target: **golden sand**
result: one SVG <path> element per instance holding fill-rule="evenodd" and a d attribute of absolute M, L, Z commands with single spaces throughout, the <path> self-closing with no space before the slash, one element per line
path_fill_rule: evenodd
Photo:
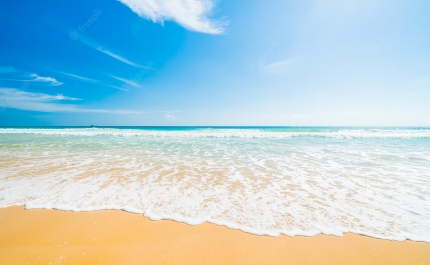
<path fill-rule="evenodd" d="M 0 265 L 38 264 L 175 264 L 345 264 L 430 264 L 430 243 L 406 241 L 402 242 L 382 240 L 351 234 L 340 237 L 322 235 L 311 237 L 293 237 L 282 236 L 278 237 L 258 236 L 207 223 L 195 226 L 169 221 L 152 221 L 140 215 L 119 211 L 77 212 L 68 212 L 52 210 L 26 210 L 22 207 L 12 207 L 0 210 Z"/>

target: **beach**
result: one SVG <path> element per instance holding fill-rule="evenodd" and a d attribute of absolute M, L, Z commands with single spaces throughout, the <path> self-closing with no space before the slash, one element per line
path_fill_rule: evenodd
<path fill-rule="evenodd" d="M 341 237 L 321 235 L 310 237 L 297 236 L 293 237 L 284 236 L 274 237 L 253 235 L 245 232 L 207 223 L 195 226 L 168 220 L 152 221 L 142 215 L 118 211 L 70 212 L 54 210 L 24 210 L 23 206 L 0 209 L 0 264 L 151 264 L 430 264 L 430 244 L 421 242 L 384 240 L 348 233 Z"/>
<path fill-rule="evenodd" d="M 81 128 L 45 127 L 41 128 L 0 128 L 0 264 L 283 264 L 430 264 L 430 200 L 428 189 L 430 182 L 430 128 L 317 128 L 283 127 L 235 128 L 181 127 Z"/>

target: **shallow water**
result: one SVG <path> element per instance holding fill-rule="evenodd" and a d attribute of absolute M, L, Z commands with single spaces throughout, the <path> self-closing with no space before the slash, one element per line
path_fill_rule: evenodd
<path fill-rule="evenodd" d="M 381 238 L 399 240 L 407 239 L 430 242 L 430 128 L 327 128 L 305 127 L 251 127 L 247 128 L 223 127 L 207 128 L 203 127 L 57 128 L 0 128 L 0 207 L 25 204 L 27 208 L 52 208 L 77 211 L 86 211 L 106 209 L 120 209 L 143 214 L 153 219 L 171 219 L 197 225 L 206 221 L 257 234 L 278 235 L 313 235 L 321 233 L 339 235 L 350 232 Z"/>

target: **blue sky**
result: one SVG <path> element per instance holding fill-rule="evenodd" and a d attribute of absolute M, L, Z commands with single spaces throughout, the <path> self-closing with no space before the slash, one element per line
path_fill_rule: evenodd
<path fill-rule="evenodd" d="M 77 0 L 69 2 L 50 0 L 42 1 L 21 0 L 0 2 L 0 126 L 13 125 L 251 125 L 430 126 L 430 5 L 426 0 L 355 1 L 325 0 L 289 1 L 283 0 L 263 1 L 159 0 Z"/>

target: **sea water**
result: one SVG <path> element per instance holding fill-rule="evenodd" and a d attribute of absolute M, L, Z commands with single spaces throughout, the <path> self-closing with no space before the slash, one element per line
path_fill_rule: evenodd
<path fill-rule="evenodd" d="M 347 232 L 394 240 L 410 240 L 430 242 L 430 128 L 367 128 L 263 127 L 118 127 L 93 128 L 42 127 L 38 128 L 0 128 L 0 208 L 24 204 L 27 209 L 38 208 L 84 211 L 119 209 L 144 215 L 154 220 L 169 219 L 194 225 L 209 222 L 256 234 L 275 236 L 280 234 L 310 236 L 322 233 L 339 236 Z"/>

